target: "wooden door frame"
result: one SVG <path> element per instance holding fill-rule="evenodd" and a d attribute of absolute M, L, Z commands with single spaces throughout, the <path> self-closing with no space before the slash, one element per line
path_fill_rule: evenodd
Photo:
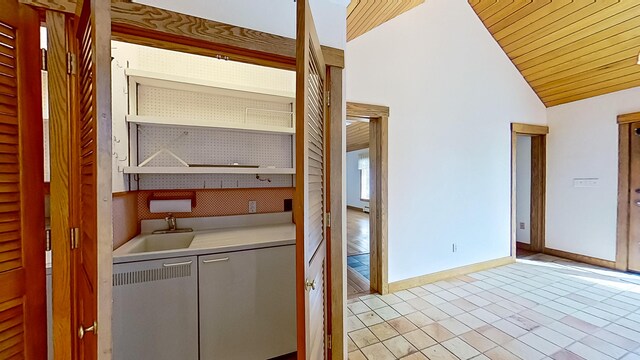
<path fill-rule="evenodd" d="M 546 252 L 545 241 L 545 232 L 546 184 L 546 137 L 549 132 L 548 126 L 533 125 L 520 123 L 511 123 L 511 255 L 515 260 L 517 247 L 516 236 L 517 225 L 516 214 L 516 182 L 517 148 L 517 140 L 518 136 L 531 136 L 531 214 L 530 220 L 531 242 L 527 250 L 538 252 Z"/>
<path fill-rule="evenodd" d="M 370 267 L 370 288 L 384 295 L 389 293 L 388 272 L 388 129 L 389 107 L 351 102 L 347 102 L 346 114 L 348 118 L 357 118 L 369 120 L 369 156 L 371 165 L 370 174 Z"/>
<path fill-rule="evenodd" d="M 111 0 L 111 38 L 115 40 L 211 57 L 218 55 L 228 56 L 230 60 L 290 70 L 295 70 L 295 39 L 288 38 L 174 12 L 125 0 Z M 344 305 L 346 299 L 344 271 L 346 263 L 342 258 L 347 249 L 342 237 L 342 191 L 332 191 L 330 201 L 330 207 L 333 213 L 332 228 L 340 231 L 330 231 L 330 256 L 329 279 L 333 282 L 331 302 L 331 322 L 330 329 L 344 330 Z M 330 100 L 330 127 L 341 131 L 344 116 L 342 98 L 342 71 L 344 67 L 344 50 L 321 46 L 329 74 L 332 80 L 329 85 L 333 94 Z M 60 292 L 60 298 L 54 302 L 58 304 L 56 327 L 59 335 L 56 341 L 60 349 L 70 347 L 75 334 L 70 316 L 70 299 L 63 300 Z M 37 0 L 20 0 L 55 16 L 76 14 L 82 2 L 45 2 Z M 335 172 L 342 169 L 342 136 L 330 136 L 330 160 Z M 54 265 L 61 281 L 70 282 L 71 271 L 68 265 L 71 255 L 61 252 L 67 255 L 54 257 Z M 346 332 L 340 336 L 334 336 L 332 343 L 332 355 L 334 359 L 346 358 Z M 180 27 L 158 25 L 156 20 L 158 16 L 165 19 L 167 23 L 178 22 L 192 25 Z M 342 189 L 342 176 L 330 176 L 329 182 L 333 189 Z M 103 332 L 110 328 L 108 321 L 103 319 L 101 326 Z M 204 29 L 203 32 L 189 32 L 183 29 L 194 28 Z M 70 109 L 61 108 L 60 119 Z M 58 77 L 51 86 L 62 86 Z M 62 106 L 69 99 L 61 98 L 57 101 Z M 61 57 L 59 65 L 66 67 L 66 62 Z M 109 250 L 108 257 L 113 256 Z M 60 30 L 59 22 L 56 27 Z"/>
<path fill-rule="evenodd" d="M 631 124 L 635 122 L 640 122 L 640 112 L 617 115 L 618 133 L 618 176 L 617 219 L 616 252 L 615 269 L 622 271 L 628 271 L 628 263 L 630 240 L 630 197 L 629 193 L 630 187 L 630 172 L 631 162 L 630 155 L 631 148 L 630 139 Z"/>

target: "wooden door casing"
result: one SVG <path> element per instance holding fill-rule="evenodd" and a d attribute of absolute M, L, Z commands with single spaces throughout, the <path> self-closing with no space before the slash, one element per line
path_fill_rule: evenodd
<path fill-rule="evenodd" d="M 0 102 L 0 288 L 0 359 L 44 359 L 47 355 L 44 220 L 44 183 L 43 134 L 41 88 L 39 56 L 39 17 L 36 11 L 16 0 L 0 0 Z"/>
<path fill-rule="evenodd" d="M 326 68 L 319 42 L 315 29 L 308 0 L 297 1 L 296 73 L 296 127 L 298 131 L 296 135 L 296 185 L 294 214 L 296 225 L 296 274 L 298 353 L 298 359 L 324 359 L 328 357 L 326 337 L 327 333 L 327 293 L 326 289 L 327 259 L 326 254 L 327 244 L 327 226 L 325 219 L 328 210 L 326 187 L 327 178 L 326 167 L 327 128 L 326 113 Z"/>
<path fill-rule="evenodd" d="M 629 162 L 630 166 L 629 177 L 629 211 L 628 256 L 628 271 L 640 272 L 640 180 L 640 122 L 635 122 L 630 124 L 629 142 L 630 146 Z"/>
<path fill-rule="evenodd" d="M 72 160 L 72 214 L 77 232 L 78 241 L 73 260 L 74 315 L 77 340 L 73 346 L 76 359 L 96 359 L 102 355 L 109 356 L 111 352 L 111 288 L 112 260 L 111 256 L 112 242 L 111 185 L 111 123 L 110 60 L 110 2 L 103 0 L 83 1 L 82 11 L 75 21 L 75 79 L 73 95 L 74 101 Z M 91 329 L 81 338 L 79 330 L 81 329 Z"/>

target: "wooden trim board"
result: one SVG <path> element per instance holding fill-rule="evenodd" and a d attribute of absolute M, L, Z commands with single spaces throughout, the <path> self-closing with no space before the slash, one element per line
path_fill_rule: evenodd
<path fill-rule="evenodd" d="M 636 113 L 623 114 L 618 116 L 617 119 L 617 123 L 621 125 L 640 121 L 640 112 L 636 112 Z"/>
<path fill-rule="evenodd" d="M 512 123 L 511 126 L 512 131 L 519 134 L 536 135 L 545 135 L 549 133 L 549 129 L 548 126 L 535 125 L 520 123 Z"/>
<path fill-rule="evenodd" d="M 365 104 L 352 102 L 347 102 L 347 117 L 372 118 L 389 117 L 389 107 L 385 106 Z"/>
<path fill-rule="evenodd" d="M 559 250 L 548 248 L 545 247 L 543 252 L 546 254 L 574 261 L 597 266 L 613 269 L 616 269 L 616 263 L 613 261 L 606 260 L 588 256 L 576 254 Z"/>
<path fill-rule="evenodd" d="M 337 67 L 331 66 L 328 71 L 328 87 L 333 95 L 329 100 L 329 138 L 329 169 L 330 211 L 332 215 L 330 231 L 329 252 L 330 272 L 329 276 L 330 280 L 331 310 L 330 315 L 332 340 L 331 359 L 347 359 L 348 348 L 347 343 L 347 334 L 345 325 L 346 313 L 345 308 L 346 304 L 347 264 L 346 260 L 347 244 L 343 235 L 343 228 L 345 216 L 342 206 L 342 197 L 343 179 L 342 175 L 343 161 L 342 151 L 343 141 L 342 135 L 343 121 L 343 70 Z M 341 136 L 332 136 L 336 134 Z"/>
<path fill-rule="evenodd" d="M 208 56 L 222 55 L 232 60 L 295 70 L 295 59 L 296 43 L 293 39 L 183 14 L 151 6 L 125 1 L 112 1 L 111 8 L 112 31 L 115 39 L 149 46 L 153 46 Z M 326 65 L 344 68 L 344 50 L 321 46 Z"/>
<path fill-rule="evenodd" d="M 364 211 L 364 209 L 359 207 L 348 205 L 347 204 L 346 208 L 352 210 L 360 211 Z"/>
<path fill-rule="evenodd" d="M 393 293 L 399 291 L 425 285 L 430 283 L 475 272 L 481 271 L 489 269 L 514 263 L 515 259 L 510 256 L 500 258 L 460 267 L 429 274 L 389 283 L 389 292 Z"/>
<path fill-rule="evenodd" d="M 624 271 L 628 271 L 629 234 L 630 208 L 629 210 L 630 164 L 630 131 L 631 123 L 628 122 L 620 123 L 618 131 L 619 136 L 618 141 L 618 175 L 617 220 L 616 249 L 616 259 L 615 266 L 617 270 Z"/>
<path fill-rule="evenodd" d="M 520 242 L 516 242 L 516 249 L 526 250 L 527 251 L 531 251 L 531 244 L 524 243 Z"/>

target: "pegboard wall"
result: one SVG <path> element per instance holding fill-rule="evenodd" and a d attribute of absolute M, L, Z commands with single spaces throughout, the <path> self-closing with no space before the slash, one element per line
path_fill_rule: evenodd
<path fill-rule="evenodd" d="M 209 122 L 255 125 L 265 125 L 285 127 L 292 127 L 295 120 L 292 114 L 292 104 L 263 101 L 258 100 L 170 89 L 147 86 L 138 86 L 138 115 L 147 116 L 157 116 L 175 119 L 183 119 L 205 124 Z"/>
<path fill-rule="evenodd" d="M 126 60 L 131 68 L 192 78 L 215 81 L 289 92 L 295 92 L 295 72 L 291 71 L 237 62 L 221 60 L 214 58 L 155 48 L 120 42 L 112 41 L 112 56 Z"/>

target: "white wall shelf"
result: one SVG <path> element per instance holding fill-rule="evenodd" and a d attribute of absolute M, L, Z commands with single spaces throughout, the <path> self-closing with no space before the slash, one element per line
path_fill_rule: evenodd
<path fill-rule="evenodd" d="M 296 94 L 288 92 L 269 89 L 217 82 L 208 80 L 190 78 L 161 73 L 157 73 L 134 69 L 126 69 L 125 73 L 133 84 L 187 91 L 207 93 L 211 94 L 243 98 L 282 103 L 294 103 Z"/>
<path fill-rule="evenodd" d="M 216 122 L 186 119 L 172 118 L 153 116 L 126 115 L 127 122 L 142 125 L 157 125 L 161 126 L 207 128 L 214 128 L 253 132 L 257 132 L 283 134 L 295 134 L 295 128 L 291 127 L 285 127 L 255 124 L 223 122 Z"/>
<path fill-rule="evenodd" d="M 124 174 L 242 174 L 265 175 L 274 174 L 295 175 L 295 168 L 256 168 L 234 167 L 157 167 L 145 166 L 141 167 L 135 166 L 125 167 Z"/>

